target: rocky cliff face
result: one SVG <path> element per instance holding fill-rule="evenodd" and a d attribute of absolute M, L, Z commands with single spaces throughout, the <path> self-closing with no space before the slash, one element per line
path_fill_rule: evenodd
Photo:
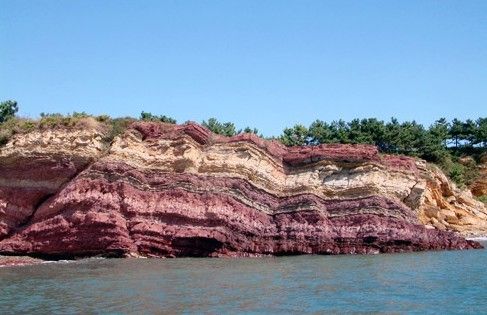
<path fill-rule="evenodd" d="M 266 141 L 250 134 L 227 137 L 218 136 L 196 124 L 175 125 L 137 122 L 107 147 L 103 142 L 103 128 L 92 127 L 83 129 L 38 131 L 14 137 L 0 152 L 0 253 L 61 257 L 99 255 L 165 257 L 190 256 L 241 256 L 298 254 L 303 253 L 330 254 L 394 252 L 436 249 L 458 249 L 479 248 L 479 244 L 465 239 L 452 231 L 467 233 L 481 233 L 485 231 L 486 211 L 482 204 L 454 188 L 439 171 L 411 158 L 380 155 L 375 147 L 362 145 L 329 145 L 287 148 L 276 142 Z"/>
<path fill-rule="evenodd" d="M 98 159 L 104 148 L 102 141 L 103 132 L 93 127 L 86 130 L 53 130 L 37 131 L 16 137 L 0 150 L 0 240 L 13 232 L 18 227 L 28 224 L 36 209 L 51 196 L 58 192 L 61 188 L 89 165 Z"/>
<path fill-rule="evenodd" d="M 479 197 L 482 196 L 487 196 L 487 154 L 484 154 L 481 158 L 480 164 L 478 168 L 479 176 L 475 182 L 471 185 L 470 189 L 473 194 L 474 195 Z"/>
<path fill-rule="evenodd" d="M 459 232 L 465 236 L 483 236 L 487 235 L 487 210 L 484 204 L 474 198 L 469 190 L 460 190 L 452 183 L 448 179 L 436 166 L 430 165 L 426 165 L 421 173 L 425 181 L 425 188 L 422 194 L 422 201 L 419 207 L 419 215 L 420 221 L 430 227 L 432 226 L 441 230 L 451 230 Z"/>

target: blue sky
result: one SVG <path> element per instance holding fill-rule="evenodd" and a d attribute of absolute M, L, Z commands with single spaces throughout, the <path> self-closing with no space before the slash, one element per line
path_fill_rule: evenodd
<path fill-rule="evenodd" d="M 181 122 L 188 120 L 200 121 L 213 116 L 225 121 L 234 121 L 238 127 L 255 126 L 266 135 L 278 135 L 284 127 L 299 123 L 308 124 L 318 118 L 324 120 L 376 117 L 388 120 L 392 115 L 401 120 L 416 120 L 427 125 L 440 117 L 476 118 L 487 114 L 487 1 L 378 1 L 203 1 L 130 1 L 112 0 L 46 1 L 0 0 L 0 100 L 14 99 L 19 102 L 21 116 L 37 117 L 41 112 L 62 112 L 83 111 L 114 116 L 138 116 L 142 110 L 169 115 Z"/>

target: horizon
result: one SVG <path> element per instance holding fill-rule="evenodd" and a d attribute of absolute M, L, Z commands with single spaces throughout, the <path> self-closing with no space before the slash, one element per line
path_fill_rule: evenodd
<path fill-rule="evenodd" d="M 107 1 L 102 4 L 92 1 L 57 2 L 53 1 L 25 2 L 0 0 L 0 37 L 5 47 L 0 51 L 0 102 L 11 98 L 19 103 L 19 116 L 38 118 L 41 112 L 67 114 L 75 111 L 98 115 L 105 114 L 115 117 L 131 116 L 137 119 L 142 111 L 173 117 L 180 123 L 189 120 L 200 123 L 212 117 L 224 122 L 233 122 L 238 128 L 255 127 L 266 136 L 279 135 L 284 128 L 299 124 L 307 126 L 316 119 L 325 121 L 375 118 L 388 122 L 392 116 L 402 122 L 415 120 L 427 127 L 440 118 L 465 120 L 487 116 L 487 72 L 487 32 L 487 1 L 445 1 L 440 4 L 432 1 L 414 1 L 403 3 L 373 2 L 288 2 L 285 7 L 276 2 L 202 2 Z"/>

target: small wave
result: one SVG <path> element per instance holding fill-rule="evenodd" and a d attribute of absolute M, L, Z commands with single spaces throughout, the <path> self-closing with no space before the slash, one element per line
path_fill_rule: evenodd
<path fill-rule="evenodd" d="M 43 261 L 42 264 L 63 264 L 75 262 L 74 260 L 45 260 L 47 261 Z"/>
<path fill-rule="evenodd" d="M 479 241 L 487 241 L 487 236 L 479 236 L 477 237 L 469 237 L 465 238 L 468 240 Z"/>
<path fill-rule="evenodd" d="M 104 260 L 107 258 L 103 257 L 90 257 L 88 258 L 77 259 L 69 260 L 47 260 L 42 262 L 42 264 L 62 264 L 77 263 L 89 261 L 98 260 Z"/>

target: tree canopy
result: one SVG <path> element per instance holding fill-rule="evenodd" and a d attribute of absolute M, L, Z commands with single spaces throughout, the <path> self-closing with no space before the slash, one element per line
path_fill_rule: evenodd
<path fill-rule="evenodd" d="M 177 123 L 176 119 L 173 118 L 165 115 L 155 115 L 149 112 L 146 112 L 142 111 L 140 115 L 140 119 L 146 121 L 158 121 L 166 123 L 176 124 Z"/>
<path fill-rule="evenodd" d="M 18 106 L 16 101 L 11 100 L 7 100 L 0 103 L 0 123 L 2 123 L 8 120 L 9 119 L 14 117 L 18 110 Z"/>
<path fill-rule="evenodd" d="M 470 119 L 463 121 L 455 119 L 450 123 L 444 118 L 440 118 L 427 128 L 415 121 L 407 121 L 400 123 L 395 117 L 387 122 L 373 118 L 366 119 L 354 119 L 349 122 L 342 120 L 334 121 L 330 123 L 319 120 L 314 121 L 309 127 L 299 124 L 284 129 L 279 139 L 287 146 L 300 145 L 314 145 L 326 143 L 359 143 L 376 145 L 383 153 L 395 153 L 416 156 L 428 156 L 439 150 L 454 149 L 459 150 L 473 148 L 487 148 L 487 118 L 480 118 L 474 121 Z"/>
<path fill-rule="evenodd" d="M 464 120 L 454 119 L 450 122 L 444 118 L 440 118 L 427 128 L 415 121 L 407 121 L 400 123 L 395 117 L 387 122 L 373 118 L 366 119 L 354 119 L 348 123 L 342 120 L 334 121 L 330 123 L 319 120 L 312 122 L 309 127 L 299 124 L 292 127 L 285 128 L 278 139 L 287 146 L 304 145 L 314 145 L 330 143 L 371 144 L 379 148 L 380 152 L 392 154 L 400 154 L 419 157 L 437 164 L 456 182 L 461 185 L 468 184 L 474 180 L 478 174 L 474 162 L 459 162 L 462 156 L 478 158 L 487 151 L 487 118 L 470 119 Z"/>
<path fill-rule="evenodd" d="M 235 123 L 227 122 L 220 122 L 215 118 L 209 118 L 208 121 L 203 120 L 202 125 L 210 130 L 215 133 L 218 134 L 226 136 L 233 136 L 237 134 L 236 128 L 234 124 Z"/>
<path fill-rule="evenodd" d="M 418 157 L 437 164 L 455 181 L 460 184 L 468 184 L 478 174 L 475 164 L 487 150 L 487 117 L 481 117 L 475 120 L 471 119 L 462 120 L 456 119 L 449 121 L 442 117 L 427 127 L 414 121 L 399 122 L 395 117 L 386 122 L 375 118 L 355 119 L 348 122 L 343 120 L 327 122 L 320 120 L 316 120 L 307 127 L 301 124 L 285 128 L 278 138 L 266 138 L 278 140 L 288 146 L 297 146 L 316 145 L 329 143 L 362 144 L 376 145 L 381 153 L 400 154 Z M 0 123 L 2 127 L 0 131 L 0 144 L 6 143 L 9 136 L 16 130 L 15 126 L 25 121 L 23 125 L 27 129 L 35 125 L 31 120 L 19 119 L 17 123 L 13 119 L 18 111 L 17 101 L 8 100 L 0 103 Z M 238 130 L 233 122 L 221 122 L 214 118 L 202 121 L 202 125 L 218 135 L 231 136 L 242 133 L 259 133 L 258 129 L 249 127 Z M 69 115 L 41 113 L 40 126 L 53 125 L 60 125 L 67 126 L 77 119 L 92 116 L 84 112 L 75 112 Z M 95 117 L 98 121 L 113 125 L 114 134 L 118 134 L 134 119 L 130 118 L 113 119 L 106 115 Z M 175 124 L 176 120 L 165 115 L 155 115 L 149 112 L 141 111 L 140 119 L 146 121 L 156 121 Z M 470 159 L 461 159 L 468 156 Z M 10 123 L 4 123 L 11 119 Z"/>

